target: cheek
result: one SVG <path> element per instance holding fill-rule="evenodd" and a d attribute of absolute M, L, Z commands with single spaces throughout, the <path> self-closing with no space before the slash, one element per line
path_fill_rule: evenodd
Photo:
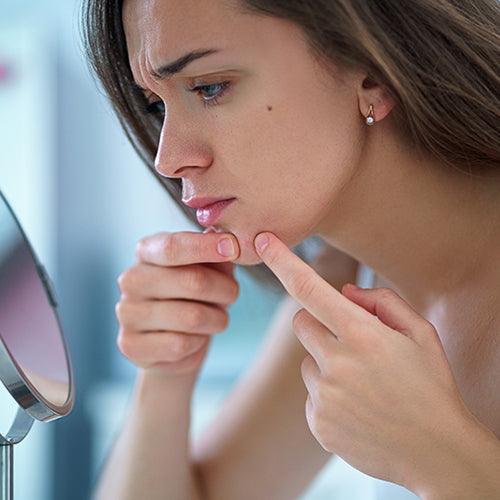
<path fill-rule="evenodd" d="M 237 186 L 240 195 L 241 209 L 226 229 L 234 233 L 240 242 L 241 255 L 237 263 L 244 265 L 257 264 L 260 260 L 253 247 L 254 236 L 263 231 L 272 231 L 291 248 L 316 233 L 316 228 L 327 214 L 345 185 L 353 175 L 359 162 L 361 136 L 358 116 L 351 113 L 350 108 L 326 103 L 324 97 L 320 96 L 307 104 L 303 103 L 274 101 L 261 102 L 240 115 L 238 122 L 231 124 L 231 133 L 227 132 L 227 137 L 231 139 L 225 143 L 224 160 L 230 186 Z"/>

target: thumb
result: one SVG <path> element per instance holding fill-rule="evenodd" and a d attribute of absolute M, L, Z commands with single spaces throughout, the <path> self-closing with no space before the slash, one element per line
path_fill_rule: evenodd
<path fill-rule="evenodd" d="M 206 266 L 221 272 L 227 275 L 232 277 L 234 275 L 234 271 L 235 265 L 231 262 L 224 262 L 220 263 L 205 263 Z M 203 230 L 203 234 L 217 233 L 217 231 L 211 226 Z"/>

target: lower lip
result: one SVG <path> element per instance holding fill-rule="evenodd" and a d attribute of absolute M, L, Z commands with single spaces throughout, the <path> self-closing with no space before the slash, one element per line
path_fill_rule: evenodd
<path fill-rule="evenodd" d="M 196 213 L 197 219 L 200 224 L 204 226 L 209 226 L 214 225 L 223 212 L 231 203 L 235 201 L 235 198 L 231 198 L 233 199 L 224 200 L 211 204 L 203 208 L 198 208 Z"/>

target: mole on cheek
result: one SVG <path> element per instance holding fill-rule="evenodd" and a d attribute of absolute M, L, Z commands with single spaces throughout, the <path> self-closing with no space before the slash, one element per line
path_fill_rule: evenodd
<path fill-rule="evenodd" d="M 267 110 L 270 111 L 273 109 L 271 105 L 267 105 Z"/>

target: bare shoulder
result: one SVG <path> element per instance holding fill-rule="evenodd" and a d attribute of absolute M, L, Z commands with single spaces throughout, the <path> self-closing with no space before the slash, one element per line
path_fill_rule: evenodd
<path fill-rule="evenodd" d="M 479 283 L 474 287 L 468 287 L 437 303 L 429 312 L 426 317 L 436 328 L 453 371 L 461 394 L 466 404 L 479 420 L 491 429 L 500 439 L 500 394 L 498 390 L 500 383 L 500 315 L 500 282 L 495 288 Z"/>

